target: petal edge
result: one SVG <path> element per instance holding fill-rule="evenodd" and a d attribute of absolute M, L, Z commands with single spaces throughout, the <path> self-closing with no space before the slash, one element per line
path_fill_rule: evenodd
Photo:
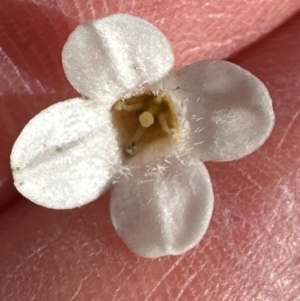
<path fill-rule="evenodd" d="M 118 144 L 109 116 L 110 112 L 105 110 L 97 103 L 81 98 L 77 98 L 58 103 L 44 110 L 33 118 L 25 127 L 14 144 L 11 155 L 11 165 L 16 188 L 27 198 L 40 205 L 55 209 L 67 209 L 81 206 L 97 198 L 110 184 L 113 176 L 117 171 L 120 165 L 120 158 Z"/>
<path fill-rule="evenodd" d="M 190 124 L 190 144 L 196 150 L 197 154 L 202 161 L 227 161 L 239 159 L 251 153 L 261 146 L 269 136 L 274 126 L 275 118 L 271 98 L 267 89 L 263 83 L 251 73 L 237 65 L 226 61 L 210 60 L 195 63 L 179 70 L 178 83 L 180 90 L 174 92 L 174 97 L 182 99 L 188 99 L 187 106 L 187 114 Z"/>
<path fill-rule="evenodd" d="M 115 185 L 112 191 L 110 208 L 113 224 L 117 232 L 131 250 L 143 257 L 152 258 L 169 255 L 179 255 L 191 249 L 200 241 L 207 230 L 211 218 L 213 207 L 213 191 L 209 175 L 203 163 L 194 158 L 182 158 L 170 157 L 147 166 L 133 168 L 131 176 L 122 178 L 121 182 Z"/>
<path fill-rule="evenodd" d="M 76 90 L 83 95 L 99 101 L 103 101 L 103 97 L 109 99 L 113 102 L 123 97 L 129 97 L 133 94 L 137 94 L 148 88 L 148 86 L 160 80 L 169 74 L 174 65 L 174 56 L 172 48 L 168 40 L 160 30 L 150 23 L 143 19 L 129 15 L 123 14 L 117 14 L 79 25 L 70 35 L 64 47 L 62 55 L 63 61 L 63 66 L 67 77 Z"/>

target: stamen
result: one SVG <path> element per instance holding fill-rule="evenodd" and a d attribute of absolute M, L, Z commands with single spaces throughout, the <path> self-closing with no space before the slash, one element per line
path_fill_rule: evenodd
<path fill-rule="evenodd" d="M 127 144 L 126 148 L 125 146 L 125 151 L 127 154 L 132 156 L 136 154 L 137 150 L 137 146 L 138 142 L 142 136 L 143 136 L 146 131 L 146 128 L 142 126 L 140 126 L 137 130 L 133 136 L 129 141 Z"/>
<path fill-rule="evenodd" d="M 122 100 L 118 100 L 114 105 L 114 107 L 117 111 L 121 111 L 124 110 L 130 112 L 139 110 L 143 108 L 144 104 L 141 102 L 139 102 L 131 104 L 126 104 L 126 102 Z"/>
<path fill-rule="evenodd" d="M 143 112 L 143 113 L 139 115 L 139 121 L 141 125 L 145 128 L 147 128 L 151 126 L 151 124 L 152 126 L 154 122 L 154 118 L 153 116 L 150 112 L 147 111 Z"/>
<path fill-rule="evenodd" d="M 161 103 L 161 102 L 163 98 L 164 97 L 168 95 L 165 91 L 160 90 L 157 96 L 153 98 L 153 101 L 157 103 Z"/>
<path fill-rule="evenodd" d="M 175 139 L 180 138 L 180 133 L 178 127 L 176 112 L 172 100 L 166 91 L 161 90 L 157 92 L 146 92 L 142 94 L 134 96 L 128 99 L 121 99 L 114 104 L 113 107 L 115 121 L 119 127 L 121 140 L 120 143 L 124 148 L 125 153 L 130 156 L 134 156 L 138 152 L 155 140 L 164 140 L 168 134 L 168 136 Z M 128 139 L 128 133 L 133 132 L 134 134 Z M 126 110 L 129 113 L 125 113 Z"/>
<path fill-rule="evenodd" d="M 160 115 L 159 113 L 158 119 L 159 123 L 160 123 L 161 127 L 169 136 L 174 137 L 178 134 L 175 128 L 170 128 L 168 124 L 166 115 L 163 111 Z"/>

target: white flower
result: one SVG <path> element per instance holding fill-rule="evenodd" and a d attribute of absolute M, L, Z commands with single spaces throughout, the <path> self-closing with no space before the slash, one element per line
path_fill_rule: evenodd
<path fill-rule="evenodd" d="M 11 164 L 16 187 L 25 197 L 38 204 L 49 208 L 64 209 L 78 207 L 95 200 L 113 183 L 111 198 L 111 217 L 117 232 L 133 251 L 144 257 L 155 257 L 181 254 L 195 246 L 205 234 L 211 218 L 213 206 L 213 192 L 209 175 L 202 161 L 226 161 L 240 158 L 252 152 L 262 145 L 271 132 L 274 122 L 274 115 L 270 96 L 264 85 L 249 72 L 231 63 L 223 61 L 201 61 L 174 72 L 174 57 L 172 49 L 166 37 L 154 26 L 142 19 L 127 15 L 120 14 L 79 25 L 70 36 L 63 50 L 63 64 L 66 75 L 73 86 L 83 97 L 63 101 L 44 110 L 28 123 L 16 141 L 11 154 Z M 124 156 L 124 148 L 136 156 Z M 156 133 L 151 136 L 154 126 L 162 139 L 158 139 Z M 143 99 L 133 98 L 139 94 Z M 128 124 L 121 123 L 126 119 Z"/>

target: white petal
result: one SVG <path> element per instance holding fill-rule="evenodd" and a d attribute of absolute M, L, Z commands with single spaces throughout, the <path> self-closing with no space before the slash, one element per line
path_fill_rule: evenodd
<path fill-rule="evenodd" d="M 174 66 L 174 55 L 170 44 L 162 32 L 153 25 L 142 19 L 133 16 L 122 14 L 117 14 L 101 19 L 79 25 L 71 34 L 64 47 L 62 56 L 64 69 L 67 77 L 76 90 L 82 94 L 91 98 L 103 101 L 103 95 L 107 99 L 111 97 L 113 102 L 122 97 L 128 97 L 150 84 L 159 81 L 167 75 Z"/>
<path fill-rule="evenodd" d="M 85 204 L 97 198 L 107 188 L 120 165 L 120 154 L 115 133 L 110 120 L 110 113 L 102 108 L 100 104 L 86 99 L 77 98 L 58 103 L 46 109 L 32 119 L 23 130 L 14 145 L 11 156 L 11 164 L 16 187 L 25 197 L 38 204 L 46 207 L 59 209 L 74 208 Z"/>
<path fill-rule="evenodd" d="M 210 61 L 208 60 L 195 63 L 180 70 L 177 84 L 181 88 L 172 92 L 175 98 L 187 99 L 187 117 L 190 122 L 190 133 L 191 145 L 196 151 L 202 161 L 212 160 L 215 161 L 225 161 L 237 159 L 245 156 L 252 152 L 262 145 L 271 133 L 275 121 L 271 98 L 264 84 L 257 78 L 249 72 L 234 64 L 224 61 Z"/>
<path fill-rule="evenodd" d="M 167 255 L 177 255 L 185 252 L 192 248 L 201 240 L 207 229 L 211 218 L 213 206 L 213 191 L 209 175 L 204 165 L 196 159 L 184 159 L 178 160 L 174 156 L 147 166 L 132 168 L 132 175 L 127 178 L 123 178 L 120 183 L 116 184 L 112 191 L 111 210 L 112 221 L 117 232 L 129 248 L 141 256 L 151 258 Z"/>

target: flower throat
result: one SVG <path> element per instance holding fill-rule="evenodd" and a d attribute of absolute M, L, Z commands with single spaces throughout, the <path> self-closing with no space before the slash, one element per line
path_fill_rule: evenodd
<path fill-rule="evenodd" d="M 117 127 L 122 148 L 127 156 L 133 156 L 143 148 L 146 147 L 153 142 L 167 138 L 178 139 L 180 135 L 179 134 L 177 118 L 175 111 L 174 105 L 169 95 L 164 91 L 160 91 L 156 96 L 153 92 L 147 92 L 143 94 L 132 97 L 128 99 L 118 101 L 114 104 L 112 109 L 113 121 Z"/>

